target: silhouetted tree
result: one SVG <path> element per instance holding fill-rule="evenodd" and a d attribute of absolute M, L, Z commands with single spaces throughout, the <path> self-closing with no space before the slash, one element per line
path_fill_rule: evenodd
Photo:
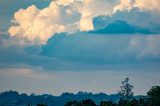
<path fill-rule="evenodd" d="M 37 104 L 37 106 L 46 106 L 48 105 L 41 104 Z"/>
<path fill-rule="evenodd" d="M 91 100 L 91 99 L 87 99 L 82 101 L 82 106 L 98 106 L 94 103 L 95 102 Z"/>
<path fill-rule="evenodd" d="M 141 97 L 138 101 L 138 106 L 150 106 L 150 104 L 148 98 L 145 96 Z"/>
<path fill-rule="evenodd" d="M 100 104 L 100 106 L 114 106 L 115 104 L 111 101 L 101 101 Z"/>
<path fill-rule="evenodd" d="M 125 79 L 126 80 L 122 81 L 122 85 L 120 86 L 120 90 L 118 91 L 118 95 L 119 93 L 122 98 L 123 99 L 127 101 L 129 101 L 133 96 L 133 91 L 132 93 L 133 85 L 132 86 L 129 82 L 129 78 L 125 78 Z"/>
<path fill-rule="evenodd" d="M 134 99 L 132 99 L 129 103 L 130 106 L 139 106 L 138 99 L 137 101 L 134 97 Z"/>
<path fill-rule="evenodd" d="M 64 106 L 80 106 L 80 103 L 77 101 L 71 101 L 67 102 Z"/>
<path fill-rule="evenodd" d="M 118 106 L 126 106 L 127 105 L 127 101 L 124 99 L 120 98 L 119 103 L 118 101 Z"/>
<path fill-rule="evenodd" d="M 80 102 L 76 101 L 71 101 L 67 102 L 64 106 L 98 106 L 94 103 L 95 102 L 90 99 L 85 99 L 87 100 L 78 101 Z"/>
<path fill-rule="evenodd" d="M 147 92 L 148 97 L 149 101 L 150 99 L 151 105 L 156 106 L 160 106 L 160 86 L 154 86 L 150 89 L 151 90 Z"/>

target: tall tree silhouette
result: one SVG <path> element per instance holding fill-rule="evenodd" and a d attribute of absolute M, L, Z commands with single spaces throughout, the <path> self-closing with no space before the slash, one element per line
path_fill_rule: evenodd
<path fill-rule="evenodd" d="M 152 105 L 156 106 L 160 106 L 160 86 L 154 86 L 150 89 L 151 90 L 147 92 L 148 97 Z"/>
<path fill-rule="evenodd" d="M 119 89 L 118 93 L 121 97 L 123 99 L 127 101 L 129 101 L 133 96 L 133 91 L 132 93 L 133 85 L 132 86 L 129 82 L 129 78 L 128 77 L 123 80 L 125 81 L 122 81 L 122 85 L 120 87 L 120 91 Z"/>

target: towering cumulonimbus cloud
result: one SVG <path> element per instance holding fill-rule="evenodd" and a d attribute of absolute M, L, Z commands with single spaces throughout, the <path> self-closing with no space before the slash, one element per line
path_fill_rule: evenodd
<path fill-rule="evenodd" d="M 15 13 L 13 23 L 11 27 L 9 28 L 8 32 L 9 32 L 11 36 L 17 36 L 21 38 L 24 38 L 30 41 L 33 41 L 40 44 L 45 44 L 49 38 L 55 34 L 55 33 L 64 32 L 73 32 L 77 30 L 84 31 L 93 30 L 94 28 L 92 22 L 93 17 L 100 15 L 108 15 L 112 13 L 113 5 L 110 5 L 114 3 L 113 2 L 112 0 L 105 1 L 107 0 L 59 0 L 55 0 L 57 1 L 52 1 L 49 6 L 41 10 L 37 8 L 37 7 L 33 5 L 29 7 L 26 9 L 21 9 Z"/>
<path fill-rule="evenodd" d="M 13 23 L 11 27 L 9 28 L 8 32 L 9 32 L 11 36 L 15 36 L 18 37 L 40 44 L 45 44 L 49 38 L 51 38 L 55 33 L 66 32 L 74 32 L 78 30 L 81 31 L 85 31 L 94 30 L 93 19 L 95 17 L 102 15 L 107 15 L 112 17 L 118 11 L 122 11 L 128 10 L 128 12 L 134 8 L 135 7 L 143 11 L 149 11 L 155 13 L 155 11 L 159 11 L 160 10 L 159 5 L 160 5 L 160 1 L 158 0 L 55 0 L 51 2 L 49 6 L 43 9 L 39 9 L 35 6 L 33 5 L 29 7 L 26 9 L 21 9 L 15 13 L 14 18 L 12 22 Z M 158 18 L 152 18 L 155 20 Z"/>

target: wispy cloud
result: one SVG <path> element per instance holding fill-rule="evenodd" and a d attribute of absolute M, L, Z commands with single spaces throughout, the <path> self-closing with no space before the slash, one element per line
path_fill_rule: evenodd
<path fill-rule="evenodd" d="M 1 76 L 5 77 L 3 76 L 10 77 L 24 77 L 28 78 L 43 79 L 49 79 L 49 75 L 47 75 L 47 74 L 40 71 L 36 71 L 32 69 L 26 68 L 9 68 L 5 69 L 0 69 L 0 76 Z"/>

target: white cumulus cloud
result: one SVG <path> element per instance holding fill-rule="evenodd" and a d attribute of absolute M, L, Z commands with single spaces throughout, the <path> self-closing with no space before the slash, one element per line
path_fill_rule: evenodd
<path fill-rule="evenodd" d="M 132 9 L 133 5 L 134 7 L 135 1 L 133 0 L 120 0 L 118 5 L 115 6 L 113 11 L 114 13 L 119 10 L 121 11 L 125 10 L 129 10 Z"/>
<path fill-rule="evenodd" d="M 159 11 L 160 9 L 159 4 L 160 6 L 160 1 L 158 0 L 119 0 L 119 4 L 118 5 L 114 7 L 114 13 L 119 10 L 121 11 L 125 10 L 129 10 L 133 8 L 134 7 L 136 7 L 142 10 L 151 10 L 156 11 L 154 10 Z"/>
<path fill-rule="evenodd" d="M 94 17 L 101 15 L 109 15 L 112 13 L 114 5 L 115 5 L 115 1 L 111 0 L 58 0 L 56 1 L 52 1 L 49 6 L 41 10 L 37 8 L 37 7 L 33 5 L 29 7 L 26 9 L 21 9 L 15 13 L 14 18 L 12 21 L 12 25 L 9 29 L 8 32 L 9 32 L 11 36 L 15 36 L 24 39 L 40 44 L 45 44 L 50 37 L 52 37 L 55 33 L 64 32 L 73 32 L 78 30 L 83 31 L 93 30 L 94 28 L 93 23 L 92 21 Z"/>
<path fill-rule="evenodd" d="M 137 7 L 142 8 L 140 9 L 144 9 L 148 10 L 146 9 L 153 10 L 158 10 L 159 12 L 160 8 L 159 5 L 160 7 L 160 0 L 135 0 L 136 2 Z"/>
<path fill-rule="evenodd" d="M 119 10 L 121 11 L 128 10 L 128 14 L 130 13 L 133 18 L 131 19 L 130 20 L 130 16 L 126 15 L 129 22 L 132 21 L 136 20 L 135 24 L 136 23 L 140 23 L 137 20 L 136 15 L 132 15 L 130 10 L 131 10 L 135 7 L 139 8 L 141 10 L 148 10 L 153 12 L 153 16 L 149 19 L 155 21 L 159 19 L 155 10 L 158 11 L 160 10 L 159 5 L 160 5 L 160 1 L 156 0 L 55 0 L 51 2 L 49 6 L 43 9 L 38 9 L 37 7 L 33 5 L 29 7 L 26 9 L 21 9 L 15 13 L 14 18 L 12 22 L 12 26 L 9 28 L 8 32 L 9 32 L 11 36 L 15 36 L 32 42 L 31 44 L 33 44 L 33 42 L 37 44 L 46 44 L 47 40 L 52 37 L 55 33 L 66 32 L 74 32 L 78 30 L 83 31 L 94 30 L 93 19 L 93 18 L 101 15 L 105 15 L 114 16 L 115 13 Z M 150 26 L 143 23 L 142 25 L 146 26 Z M 119 16 L 117 20 L 122 18 L 124 18 Z"/>
<path fill-rule="evenodd" d="M 78 8 L 78 10 L 82 15 L 80 22 L 80 30 L 85 31 L 92 30 L 94 29 L 92 21 L 93 18 L 100 15 L 110 15 L 112 13 L 113 9 L 113 8 L 116 4 L 116 2 L 117 0 L 112 1 L 114 0 L 57 0 L 57 3 L 61 5 L 72 5 L 74 7 Z"/>
<path fill-rule="evenodd" d="M 38 42 L 40 44 L 45 44 L 49 38 L 53 36 L 55 33 L 64 32 L 74 32 L 74 31 L 79 29 L 79 22 L 81 15 L 77 10 L 77 9 L 70 6 L 59 5 L 59 4 L 53 1 L 54 2 L 51 2 L 49 6 L 41 10 L 40 10 L 35 6 L 33 5 L 29 7 L 26 9 L 21 9 L 15 13 L 14 17 L 13 24 L 9 29 L 9 32 L 11 36 L 17 36 L 21 38 L 24 38 L 30 41 Z"/>
<path fill-rule="evenodd" d="M 81 30 L 92 30 L 94 29 L 93 24 L 92 22 L 94 17 L 101 15 L 108 15 L 112 14 L 113 10 L 114 5 L 115 7 L 116 2 L 112 0 L 84 0 L 78 7 L 78 8 L 82 15 L 82 17 L 80 21 L 80 24 Z"/>

